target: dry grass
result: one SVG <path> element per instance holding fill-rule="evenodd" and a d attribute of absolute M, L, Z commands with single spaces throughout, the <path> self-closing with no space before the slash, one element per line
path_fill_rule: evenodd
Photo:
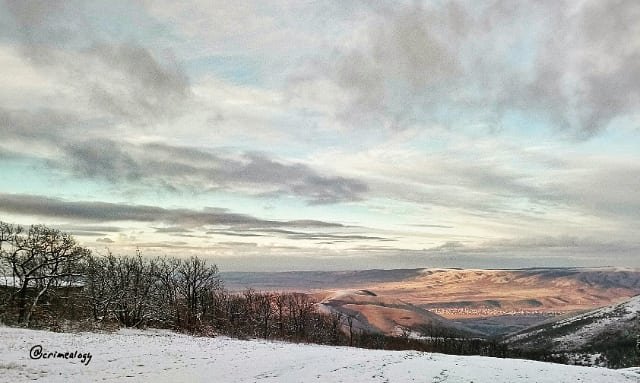
<path fill-rule="evenodd" d="M 610 288 L 577 279 L 570 275 L 549 278 L 544 275 L 522 271 L 486 270 L 429 270 L 414 279 L 379 284 L 368 287 L 378 294 L 388 297 L 398 298 L 418 306 L 427 307 L 448 306 L 452 308 L 467 308 L 468 314 L 459 311 L 457 317 L 473 316 L 474 309 L 486 314 L 487 310 L 493 310 L 497 314 L 515 312 L 564 312 L 591 309 L 620 301 L 640 293 L 640 289 L 631 287 L 614 287 Z"/>

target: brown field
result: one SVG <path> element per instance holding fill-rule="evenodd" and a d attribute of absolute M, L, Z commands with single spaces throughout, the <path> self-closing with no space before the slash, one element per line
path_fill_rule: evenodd
<path fill-rule="evenodd" d="M 407 280 L 377 284 L 366 287 L 380 295 L 400 298 L 407 302 L 431 310 L 448 318 L 457 318 L 511 314 L 544 313 L 563 313 L 596 308 L 620 301 L 640 293 L 640 273 L 628 271 L 582 271 L 578 272 L 558 271 L 554 273 L 524 270 L 478 270 L 426 269 L 417 277 Z"/>
<path fill-rule="evenodd" d="M 450 318 L 465 318 L 499 316 L 506 315 L 559 314 L 596 308 L 618 302 L 640 293 L 640 270 L 612 268 L 583 269 L 579 268 L 541 268 L 516 270 L 444 269 L 371 270 L 336 272 L 254 273 L 230 273 L 228 285 L 233 289 L 239 290 L 249 287 L 259 290 L 291 290 L 312 293 L 320 300 L 335 291 L 347 289 L 365 289 L 388 299 L 398 299 Z"/>

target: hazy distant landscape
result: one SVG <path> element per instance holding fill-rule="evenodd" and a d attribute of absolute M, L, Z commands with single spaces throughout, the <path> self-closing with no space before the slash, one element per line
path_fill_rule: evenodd
<path fill-rule="evenodd" d="M 416 305 L 434 308 L 465 310 L 501 309 L 514 311 L 563 312 L 603 306 L 640 293 L 640 270 L 629 268 L 604 268 L 543 268 L 504 270 L 462 269 L 423 269 L 367 270 L 329 272 L 316 271 L 276 272 L 220 272 L 227 288 L 238 291 L 248 288 L 267 291 L 284 291 L 319 292 L 340 289 L 367 289 L 386 296 L 399 298 Z M 467 315 L 461 311 L 458 316 Z M 474 315 L 470 310 L 468 315 Z"/>

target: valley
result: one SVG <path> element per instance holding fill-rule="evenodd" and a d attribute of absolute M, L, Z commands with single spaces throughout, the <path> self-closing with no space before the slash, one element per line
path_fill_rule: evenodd
<path fill-rule="evenodd" d="M 590 310 L 622 301 L 640 293 L 640 270 L 625 268 L 544 268 L 501 270 L 433 268 L 424 269 L 373 270 L 328 272 L 319 271 L 263 273 L 221 273 L 225 286 L 231 290 L 240 291 L 247 288 L 263 291 L 296 291 L 311 294 L 319 301 L 344 290 L 365 290 L 375 294 L 378 304 L 362 302 L 364 295 L 352 295 L 360 300 L 359 304 L 343 307 L 360 312 L 371 322 L 387 323 L 391 318 L 404 316 L 397 313 L 390 315 L 389 301 L 400 300 L 406 305 L 416 306 L 411 310 L 424 309 L 469 330 L 480 332 L 486 335 L 501 335 L 520 330 L 556 317 Z M 381 328 L 384 333 L 393 333 L 387 330 L 405 326 L 403 320 L 398 320 L 395 327 L 387 324 Z"/>

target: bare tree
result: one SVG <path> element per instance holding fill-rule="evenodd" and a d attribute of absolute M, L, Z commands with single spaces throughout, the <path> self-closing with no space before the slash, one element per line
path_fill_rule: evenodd
<path fill-rule="evenodd" d="M 275 308 L 275 312 L 277 316 L 277 320 L 278 332 L 280 338 L 283 339 L 285 338 L 285 334 L 286 308 L 287 308 L 286 301 L 287 299 L 285 293 L 281 292 L 281 293 L 277 294 L 274 300 Z"/>
<path fill-rule="evenodd" d="M 138 249 L 135 257 L 119 257 L 115 276 L 116 284 L 115 288 L 123 292 L 122 296 L 118 300 L 115 305 L 114 311 L 119 322 L 128 327 L 138 327 L 142 325 L 151 318 L 154 308 L 152 298 L 158 285 L 155 282 L 155 273 L 157 265 L 155 260 L 144 259 Z"/>
<path fill-rule="evenodd" d="M 90 307 L 94 320 L 101 321 L 109 319 L 114 310 L 115 304 L 123 298 L 125 291 L 117 288 L 116 271 L 119 265 L 119 261 L 109 250 L 106 256 L 91 256 L 87 258 L 85 269 L 85 279 L 84 294 Z"/>
<path fill-rule="evenodd" d="M 354 336 L 353 329 L 353 322 L 354 318 L 352 315 L 348 315 L 347 318 L 348 327 L 349 333 L 349 346 L 353 346 L 353 334 Z"/>
<path fill-rule="evenodd" d="M 262 293 L 257 296 L 255 302 L 255 308 L 257 319 L 259 323 L 260 330 L 259 336 L 263 338 L 268 338 L 271 334 L 271 330 L 270 326 L 274 315 L 273 304 L 273 295 L 269 293 Z"/>
<path fill-rule="evenodd" d="M 207 308 L 204 304 L 208 300 L 206 296 L 221 287 L 221 281 L 218 274 L 218 270 L 216 265 L 207 265 L 207 262 L 197 257 L 192 257 L 187 261 L 182 261 L 177 268 L 177 291 L 185 301 L 187 312 L 187 323 L 194 326 L 201 318 Z"/>
<path fill-rule="evenodd" d="M 90 255 L 90 251 L 78 245 L 72 235 L 41 225 L 33 225 L 26 232 L 19 226 L 2 223 L 0 227 L 0 256 L 11 267 L 13 283 L 17 288 L 17 292 L 19 303 L 19 319 L 23 325 L 27 326 L 35 309 L 43 295 L 52 287 L 58 287 L 64 283 L 71 284 L 81 276 L 80 267 L 80 261 Z"/>
<path fill-rule="evenodd" d="M 315 312 L 315 302 L 312 301 L 308 295 L 300 293 L 291 293 L 287 295 L 287 298 L 288 313 L 293 332 L 295 335 L 295 339 L 299 341 L 306 338 L 309 328 L 311 314 Z"/>
<path fill-rule="evenodd" d="M 178 290 L 178 270 L 182 262 L 175 258 L 159 258 L 156 263 L 155 276 L 157 287 L 154 298 L 155 304 L 154 303 L 155 310 L 154 319 L 162 324 L 168 324 L 173 327 L 178 326 L 180 319 L 181 307 L 179 303 Z"/>

